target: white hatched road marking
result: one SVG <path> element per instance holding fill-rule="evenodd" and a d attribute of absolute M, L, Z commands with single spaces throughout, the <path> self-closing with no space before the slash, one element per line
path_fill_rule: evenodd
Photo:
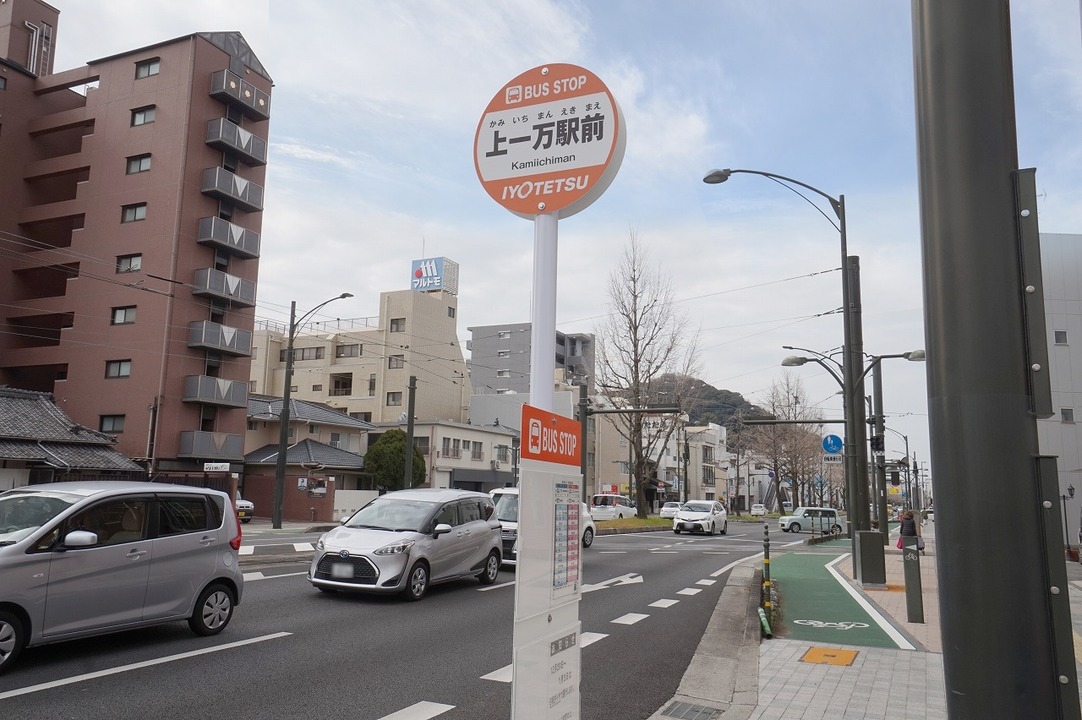
<path fill-rule="evenodd" d="M 685 588 L 676 592 L 679 595 L 685 595 L 692 596 L 697 594 L 701 592 L 701 588 Z"/>
<path fill-rule="evenodd" d="M 0 693 L 0 700 L 54 688 L 109 676 L 175 661 L 187 659 L 216 652 L 274 639 L 290 636 L 290 632 L 281 632 L 249 639 L 155 659 L 116 667 L 111 669 L 93 672 Z"/>
<path fill-rule="evenodd" d="M 253 555 L 255 550 L 255 546 L 242 546 L 238 551 L 238 555 L 242 556 Z"/>
<path fill-rule="evenodd" d="M 637 613 L 629 613 L 610 621 L 615 624 L 632 625 L 637 623 L 640 621 L 649 617 L 649 615 Z"/>
<path fill-rule="evenodd" d="M 670 607 L 675 604 L 679 603 L 679 600 L 667 599 L 661 599 L 649 604 L 649 607 L 666 608 Z"/>
<path fill-rule="evenodd" d="M 309 543 L 293 543 L 294 551 L 301 552 L 305 552 L 315 550 L 313 544 Z"/>
<path fill-rule="evenodd" d="M 710 586 L 716 584 L 717 580 L 705 579 L 701 579 L 696 582 L 697 585 Z"/>
<path fill-rule="evenodd" d="M 381 718 L 378 720 L 427 720 L 454 709 L 455 706 L 425 701 L 421 701 L 413 705 Z"/>
<path fill-rule="evenodd" d="M 497 670 L 482 676 L 481 679 L 507 683 L 512 683 L 513 665 L 509 664 Z M 582 632 L 580 635 L 580 648 L 584 648 L 606 637 L 607 634 L 588 632 Z"/>
<path fill-rule="evenodd" d="M 307 571 L 303 572 L 285 573 L 267 576 L 261 572 L 258 571 L 244 574 L 244 581 L 252 581 L 265 580 L 296 576 L 307 575 Z"/>

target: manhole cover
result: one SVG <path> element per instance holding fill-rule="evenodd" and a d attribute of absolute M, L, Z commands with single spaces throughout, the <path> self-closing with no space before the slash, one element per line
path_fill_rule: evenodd
<path fill-rule="evenodd" d="M 713 720 L 719 717 L 721 710 L 699 706 L 688 703 L 675 701 L 662 712 L 664 716 L 676 718 L 683 720 Z"/>

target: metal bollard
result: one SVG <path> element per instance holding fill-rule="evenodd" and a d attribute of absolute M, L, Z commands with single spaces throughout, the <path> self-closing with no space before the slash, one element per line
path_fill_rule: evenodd
<path fill-rule="evenodd" d="M 769 616 L 771 608 L 771 590 L 770 567 L 770 550 L 769 525 L 764 521 L 764 535 L 763 544 L 764 548 L 763 561 L 763 589 L 764 601 L 763 608 Z"/>
<path fill-rule="evenodd" d="M 921 576 L 920 571 L 920 552 L 916 546 L 917 536 L 904 536 L 902 549 L 907 613 L 908 622 L 915 623 L 925 623 L 924 617 Z"/>

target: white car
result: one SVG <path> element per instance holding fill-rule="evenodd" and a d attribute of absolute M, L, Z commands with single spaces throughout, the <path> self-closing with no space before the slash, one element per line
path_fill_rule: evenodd
<path fill-rule="evenodd" d="M 674 518 L 681 505 L 679 502 L 672 501 L 670 502 L 665 502 L 660 510 L 659 517 L 662 519 L 670 519 Z"/>
<path fill-rule="evenodd" d="M 595 519 L 600 521 L 633 517 L 636 515 L 635 507 L 628 496 L 608 494 L 598 494 L 592 496 L 590 504 L 590 513 Z"/>
<path fill-rule="evenodd" d="M 727 533 L 727 513 L 721 502 L 705 500 L 695 500 L 688 502 L 681 506 L 673 520 L 673 532 L 679 535 L 682 531 L 707 533 L 712 535 L 718 532 L 723 535 Z"/>
<path fill-rule="evenodd" d="M 496 515 L 501 525 L 502 561 L 505 565 L 517 565 L 519 505 L 519 487 L 506 487 L 493 490 L 489 493 L 495 504 Z M 580 526 L 582 547 L 587 548 L 591 546 L 596 534 L 596 526 L 586 503 L 580 503 Z"/>
<path fill-rule="evenodd" d="M 238 519 L 242 522 L 246 524 L 250 522 L 254 514 L 254 503 L 238 496 L 235 502 L 235 508 Z"/>
<path fill-rule="evenodd" d="M 766 509 L 764 504 L 757 503 L 751 505 L 750 510 L 750 516 L 766 516 Z"/>
<path fill-rule="evenodd" d="M 833 508 L 807 507 L 798 507 L 793 513 L 779 518 L 779 526 L 782 531 L 791 532 L 800 532 L 805 528 L 815 533 L 830 534 L 841 534 L 844 529 L 837 510 Z"/>

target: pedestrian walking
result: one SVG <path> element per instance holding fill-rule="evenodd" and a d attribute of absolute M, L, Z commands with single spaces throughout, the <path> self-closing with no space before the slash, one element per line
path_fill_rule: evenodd
<path fill-rule="evenodd" d="M 900 522 L 899 533 L 899 547 L 904 547 L 904 537 L 917 537 L 916 544 L 919 551 L 924 552 L 924 541 L 921 535 L 921 522 L 916 518 L 915 513 L 911 510 L 906 510 L 902 515 Z"/>

